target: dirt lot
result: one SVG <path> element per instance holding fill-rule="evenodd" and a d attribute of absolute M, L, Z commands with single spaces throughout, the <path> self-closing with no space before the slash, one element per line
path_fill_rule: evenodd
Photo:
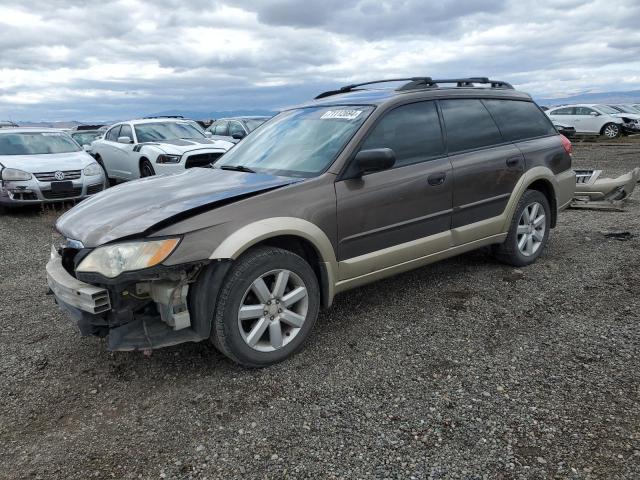
<path fill-rule="evenodd" d="M 80 337 L 46 294 L 44 268 L 48 256 L 52 213 L 25 211 L 0 216 L 0 478 L 84 479 L 89 478 L 339 478 L 444 479 L 559 478 L 640 479 L 640 194 L 638 190 L 625 213 L 570 211 L 562 213 L 545 256 L 534 266 L 518 270 L 498 264 L 484 251 L 475 252 L 338 296 L 335 308 L 322 315 L 307 349 L 289 361 L 265 370 L 245 370 L 232 365 L 207 344 L 193 344 L 157 351 L 149 360 L 138 353 L 107 353 L 101 339 Z M 584 142 L 576 146 L 575 166 L 604 168 L 607 174 L 621 174 L 640 163 L 640 143 L 628 147 L 622 142 L 612 146 Z M 629 231 L 634 237 L 624 241 L 606 237 L 605 233 Z"/>

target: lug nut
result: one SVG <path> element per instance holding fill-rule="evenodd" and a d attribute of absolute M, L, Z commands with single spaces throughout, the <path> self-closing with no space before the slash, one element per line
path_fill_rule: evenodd
<path fill-rule="evenodd" d="M 274 316 L 273 315 L 269 317 L 271 318 L 269 319 L 274 320 Z"/>
<path fill-rule="evenodd" d="M 282 309 L 279 308 L 278 311 L 278 313 L 282 313 Z"/>
<path fill-rule="evenodd" d="M 263 312 L 263 313 L 265 316 L 268 315 L 268 311 L 266 310 L 264 311 Z"/>

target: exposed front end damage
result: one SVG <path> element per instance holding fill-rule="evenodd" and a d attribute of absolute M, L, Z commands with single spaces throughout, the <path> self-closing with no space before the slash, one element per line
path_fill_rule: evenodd
<path fill-rule="evenodd" d="M 61 309 L 69 313 L 76 323 L 82 335 L 106 337 L 108 349 L 122 351 L 155 349 L 185 342 L 197 342 L 209 338 L 218 287 L 231 262 L 219 261 L 211 263 L 202 262 L 172 267 L 163 266 L 139 272 L 129 272 L 114 282 L 94 274 L 76 274 L 65 267 L 64 257 L 68 252 L 53 250 L 47 266 L 47 279 L 49 287 Z M 214 279 L 209 285 L 216 285 L 215 291 L 204 291 L 201 285 L 205 279 Z"/>
<path fill-rule="evenodd" d="M 640 167 L 636 167 L 635 169 L 627 173 L 616 178 L 601 178 L 602 170 L 576 170 L 576 190 L 571 205 L 572 208 L 611 209 L 620 210 L 624 201 L 627 200 L 634 190 L 636 185 L 640 180 Z"/>

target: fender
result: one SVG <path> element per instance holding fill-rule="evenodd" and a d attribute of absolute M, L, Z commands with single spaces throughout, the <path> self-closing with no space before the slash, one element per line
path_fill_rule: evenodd
<path fill-rule="evenodd" d="M 214 251 L 209 258 L 214 259 L 237 259 L 241 254 L 252 246 L 264 240 L 275 237 L 287 235 L 299 237 L 310 242 L 315 248 L 326 272 L 326 279 L 322 279 L 323 286 L 327 294 L 327 304 L 331 305 L 335 292 L 335 285 L 337 281 L 337 272 L 338 266 L 333 246 L 326 234 L 317 226 L 309 221 L 294 217 L 275 217 L 257 221 L 244 226 L 227 237 Z"/>

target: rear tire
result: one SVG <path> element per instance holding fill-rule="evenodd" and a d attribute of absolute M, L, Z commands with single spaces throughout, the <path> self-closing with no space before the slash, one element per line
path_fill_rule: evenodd
<path fill-rule="evenodd" d="M 614 139 L 621 135 L 621 129 L 619 125 L 614 123 L 608 123 L 603 126 L 601 133 L 602 135 L 609 139 Z"/>
<path fill-rule="evenodd" d="M 283 361 L 301 349 L 311 332 L 318 316 L 320 301 L 319 285 L 313 269 L 303 258 L 289 251 L 272 247 L 259 247 L 244 253 L 233 265 L 226 276 L 219 294 L 214 316 L 211 341 L 219 350 L 233 361 L 246 367 L 261 368 Z"/>
<path fill-rule="evenodd" d="M 140 163 L 140 177 L 142 178 L 152 176 L 156 175 L 153 167 L 150 161 L 146 159 L 142 159 Z"/>
<path fill-rule="evenodd" d="M 511 265 L 520 267 L 532 264 L 540 257 L 548 242 L 551 222 L 551 208 L 545 195 L 536 190 L 526 190 L 522 196 L 515 210 L 506 240 L 502 243 L 493 247 L 494 254 L 499 261 Z"/>

